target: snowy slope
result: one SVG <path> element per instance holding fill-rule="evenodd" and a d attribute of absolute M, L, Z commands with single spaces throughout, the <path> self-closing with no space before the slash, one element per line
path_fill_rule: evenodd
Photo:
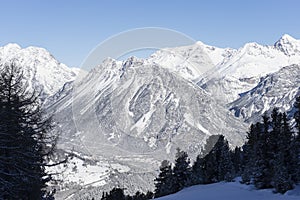
<path fill-rule="evenodd" d="M 239 145 L 243 143 L 246 126 L 241 120 L 237 119 L 227 110 L 218 104 L 210 95 L 193 83 L 155 63 L 132 57 L 123 62 L 108 59 L 94 69 L 79 83 L 74 83 L 70 92 L 58 97 L 56 103 L 49 108 L 56 110 L 55 118 L 60 124 L 60 128 L 63 134 L 58 144 L 61 149 L 78 151 L 82 156 L 87 155 L 96 160 L 106 160 L 110 163 L 117 163 L 130 169 L 125 173 L 117 173 L 118 178 L 110 171 L 110 181 L 106 183 L 111 187 L 122 184 L 131 192 L 137 190 L 145 191 L 153 188 L 153 181 L 162 159 L 173 159 L 176 147 L 183 149 L 193 158 L 198 155 L 207 137 L 214 134 L 224 134 L 232 145 Z"/>
<path fill-rule="evenodd" d="M 251 90 L 245 93 L 242 97 L 228 105 L 233 112 L 234 112 L 237 117 L 241 117 L 245 120 L 250 122 L 254 122 L 260 120 L 260 117 L 265 113 L 263 112 L 269 111 L 275 107 L 281 108 L 281 111 L 289 111 L 294 103 L 296 96 L 300 96 L 300 65 L 291 65 L 283 68 L 277 72 L 268 75 L 262 78 L 257 86 Z"/>
<path fill-rule="evenodd" d="M 69 68 L 65 65 L 59 62 L 45 49 L 36 47 L 32 47 L 22 48 L 16 44 L 9 44 L 3 47 L 0 47 L 0 64 L 10 63 L 13 62 L 19 66 L 21 66 L 24 72 L 24 75 L 28 81 L 30 89 L 34 89 L 40 91 L 42 91 L 43 99 L 50 95 L 52 95 L 58 91 L 65 83 L 75 80 L 76 77 L 80 70 L 76 68 Z"/>
<path fill-rule="evenodd" d="M 230 58 L 231 55 L 235 53 L 236 50 L 229 48 L 225 48 L 225 49 L 207 45 L 199 41 L 192 45 L 173 48 L 168 48 L 160 50 L 151 55 L 148 60 L 151 62 L 157 63 L 162 66 L 172 71 L 189 80 L 196 81 L 202 76 L 202 74 L 208 71 L 213 68 L 219 64 L 223 63 L 226 59 Z"/>
<path fill-rule="evenodd" d="M 198 84 L 207 91 L 215 95 L 221 101 L 228 103 L 237 99 L 240 94 L 250 90 L 257 85 L 261 77 L 277 71 L 283 67 L 293 64 L 300 64 L 300 41 L 293 38 L 287 35 L 283 35 L 273 46 L 263 46 L 256 43 L 247 43 L 223 63 L 216 65 L 216 70 L 210 74 L 206 74 L 206 77 L 201 81 Z"/>
<path fill-rule="evenodd" d="M 300 197 L 300 187 L 298 186 L 295 190 L 289 191 L 284 195 L 278 194 L 274 194 L 271 189 L 259 190 L 254 189 L 252 186 L 243 185 L 237 182 L 233 182 L 227 183 L 223 182 L 219 183 L 204 185 L 200 185 L 194 186 L 184 189 L 178 193 L 159 198 L 156 200 L 198 200 L 202 199 L 207 200 L 262 200 L 298 200 Z"/>

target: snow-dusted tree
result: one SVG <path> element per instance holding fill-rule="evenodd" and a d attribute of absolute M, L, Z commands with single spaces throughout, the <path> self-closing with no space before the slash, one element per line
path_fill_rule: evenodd
<path fill-rule="evenodd" d="M 255 134 L 257 134 L 257 140 L 255 143 L 255 148 L 253 152 L 254 164 L 252 171 L 253 177 L 253 181 L 255 186 L 260 189 L 267 188 L 272 188 L 271 181 L 273 172 L 272 171 L 272 160 L 274 156 L 274 152 L 276 148 L 276 141 L 275 137 L 270 137 L 269 128 L 270 123 L 268 117 L 264 115 L 263 119 L 263 123 L 257 123 L 256 126 Z M 271 123 L 273 127 L 277 126 L 278 121 L 281 116 L 279 116 L 277 110 L 274 110 L 272 114 L 272 121 Z M 277 130 L 272 129 L 274 130 L 274 135 L 278 135 Z"/>
<path fill-rule="evenodd" d="M 192 169 L 191 180 L 190 180 L 192 185 L 203 184 L 204 182 L 204 157 L 203 159 L 202 155 L 198 155 L 195 162 L 193 164 Z"/>
<path fill-rule="evenodd" d="M 299 138 L 300 136 L 299 137 L 300 133 L 300 96 L 296 97 L 296 102 L 295 100 L 294 106 L 295 110 L 296 110 L 294 114 L 294 118 L 295 120 L 298 133 Z"/>
<path fill-rule="evenodd" d="M 164 196 L 170 194 L 174 192 L 172 186 L 173 188 L 173 176 L 172 167 L 170 162 L 166 160 L 163 160 L 160 167 L 160 172 L 158 176 L 154 181 L 155 181 L 155 189 L 154 193 L 155 197 L 159 197 Z"/>
<path fill-rule="evenodd" d="M 252 124 L 250 127 L 250 129 L 247 133 L 247 140 L 245 144 L 243 146 L 243 170 L 241 175 L 242 179 L 242 182 L 246 184 L 250 184 L 251 183 L 251 179 L 253 176 L 253 170 L 255 159 L 257 159 L 253 156 L 256 155 L 257 147 L 256 143 L 258 139 L 257 126 Z"/>
<path fill-rule="evenodd" d="M 218 160 L 219 160 L 218 171 L 218 180 L 221 181 L 223 180 L 228 181 L 232 181 L 235 176 L 235 172 L 233 163 L 231 157 L 232 152 L 230 150 L 228 143 L 228 141 L 224 139 L 224 136 L 220 136 L 219 141 L 216 143 L 219 144 L 220 154 Z"/>
<path fill-rule="evenodd" d="M 173 174 L 174 178 L 173 187 L 175 191 L 179 191 L 190 184 L 191 171 L 190 164 L 190 160 L 187 153 L 177 148 L 174 170 L 173 168 Z"/>
<path fill-rule="evenodd" d="M 0 75 L 0 199 L 42 199 L 45 195 L 46 182 L 51 178 L 45 173 L 46 157 L 50 155 L 55 144 L 55 136 L 50 136 L 47 134 L 51 128 L 50 118 L 43 118 L 43 114 L 40 107 L 37 93 L 28 91 L 27 84 L 20 69 L 14 64 L 8 64 L 2 67 L 2 72 Z"/>
<path fill-rule="evenodd" d="M 297 159 L 297 163 L 298 167 L 296 169 L 296 176 L 293 177 L 295 177 L 297 182 L 300 182 L 300 147 L 300 96 L 298 96 L 294 104 L 295 114 L 294 112 L 294 117 L 296 124 L 296 133 L 295 138 L 293 142 L 293 148 L 292 146 L 294 158 Z"/>
<path fill-rule="evenodd" d="M 240 176 L 242 171 L 243 160 L 244 158 L 243 159 L 243 154 L 241 148 L 242 147 L 237 147 L 233 150 L 235 151 L 231 154 L 232 156 L 232 160 L 234 167 L 235 174 L 238 176 Z"/>
<path fill-rule="evenodd" d="M 126 197 L 124 193 L 124 190 L 120 188 L 114 188 L 108 193 L 104 193 L 101 199 L 102 200 L 126 200 Z"/>
<path fill-rule="evenodd" d="M 286 113 L 285 112 L 282 116 L 281 126 L 277 140 L 277 144 L 276 146 L 278 149 L 274 157 L 274 161 L 273 176 L 273 180 L 272 182 L 277 192 L 284 193 L 289 190 L 293 189 L 293 186 L 297 179 L 296 169 L 298 168 L 297 164 L 299 159 L 293 154 L 295 154 L 293 133 L 289 124 Z"/>

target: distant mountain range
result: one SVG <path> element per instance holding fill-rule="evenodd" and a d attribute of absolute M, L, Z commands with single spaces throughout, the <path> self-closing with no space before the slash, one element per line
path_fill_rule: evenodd
<path fill-rule="evenodd" d="M 97 66 L 79 81 L 74 81 L 81 70 L 68 67 L 60 63 L 45 49 L 30 47 L 23 49 L 14 43 L 0 48 L 0 64 L 13 62 L 23 67 L 32 89 L 42 89 L 46 109 L 55 113 L 54 119 L 60 124 L 56 127 L 62 132 L 58 147 L 64 151 L 74 151 L 76 155 L 60 176 L 64 180 L 62 198 L 73 194 L 72 198 L 80 199 L 92 193 L 115 186 L 127 187 L 129 192 L 137 190 L 145 191 L 153 189 L 153 180 L 156 175 L 160 161 L 164 159 L 172 159 L 176 148 L 179 147 L 189 153 L 190 157 L 195 158 L 210 135 L 224 134 L 229 141 L 232 147 L 243 144 L 249 123 L 260 120 L 260 116 L 274 107 L 290 112 L 296 96 L 300 94 L 300 41 L 284 34 L 273 46 L 265 46 L 250 42 L 239 49 L 213 47 L 199 42 L 193 45 L 159 50 L 147 59 L 130 58 L 124 61 L 119 61 L 109 58 Z M 72 188 L 82 188 L 74 194 Z"/>

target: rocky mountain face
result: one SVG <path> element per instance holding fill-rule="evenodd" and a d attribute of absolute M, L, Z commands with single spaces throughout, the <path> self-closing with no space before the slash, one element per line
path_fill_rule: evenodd
<path fill-rule="evenodd" d="M 287 35 L 285 35 L 277 41 L 274 46 L 263 46 L 256 43 L 249 43 L 245 45 L 232 55 L 231 58 L 219 65 L 217 65 L 214 73 L 209 74 L 202 80 L 198 84 L 207 91 L 215 96 L 221 102 L 226 104 L 238 99 L 244 93 L 255 87 L 259 82 L 261 77 L 279 70 L 283 67 L 286 66 L 300 63 L 300 41 L 293 38 Z"/>
<path fill-rule="evenodd" d="M 296 65 L 292 65 L 284 67 L 278 71 L 270 74 L 262 78 L 261 79 L 258 85 L 249 91 L 243 94 L 243 96 L 237 100 L 229 104 L 230 110 L 232 110 L 237 117 L 240 117 L 249 122 L 253 122 L 261 120 L 261 116 L 266 112 L 270 112 L 274 108 L 278 108 L 282 111 L 291 111 L 292 106 L 296 97 L 300 95 L 300 64 Z"/>
<path fill-rule="evenodd" d="M 220 65 L 232 56 L 236 51 L 235 49 L 227 48 L 224 49 L 207 45 L 201 42 L 197 42 L 193 45 L 173 48 L 168 48 L 160 50 L 156 52 L 147 59 L 147 61 L 153 62 L 158 64 L 176 73 L 185 78 L 194 82 L 198 82 L 201 77 L 206 73 L 212 73 L 211 69 L 214 70 L 215 66 Z"/>
<path fill-rule="evenodd" d="M 126 173 L 132 174 L 131 179 L 138 184 L 133 186 L 123 183 L 131 191 L 138 189 L 144 191 L 153 187 L 153 181 L 160 163 L 164 159 L 174 160 L 175 149 L 179 147 L 189 153 L 193 160 L 200 152 L 207 138 L 211 135 L 224 134 L 232 146 L 241 145 L 244 140 L 245 131 L 247 126 L 242 121 L 235 117 L 225 108 L 221 106 L 205 91 L 193 83 L 155 63 L 132 57 L 123 62 L 108 59 L 94 69 L 81 81 L 73 84 L 72 92 L 63 96 L 48 109 L 56 110 L 56 121 L 61 122 L 60 127 L 63 137 L 59 143 L 59 147 L 66 150 L 80 152 L 80 156 L 87 155 L 101 163 L 105 162 L 108 166 L 117 164 L 128 169 Z M 111 187 L 116 186 L 116 182 L 110 182 L 114 179 L 106 180 L 106 185 Z M 113 171 L 109 171 L 109 176 L 113 176 Z M 120 171 L 117 176 L 125 176 Z M 147 183 L 140 180 L 148 180 Z"/>

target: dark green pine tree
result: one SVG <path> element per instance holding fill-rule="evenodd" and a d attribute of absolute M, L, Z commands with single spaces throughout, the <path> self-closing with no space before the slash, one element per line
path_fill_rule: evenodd
<path fill-rule="evenodd" d="M 221 136 L 220 139 L 221 140 L 220 143 L 221 144 L 220 148 L 220 152 L 219 175 L 219 180 L 221 181 L 223 180 L 228 181 L 232 181 L 235 176 L 235 172 L 233 163 L 231 157 L 232 159 L 232 153 L 230 150 L 229 146 L 228 141 L 224 139 L 224 136 Z"/>
<path fill-rule="evenodd" d="M 237 176 L 240 176 L 243 168 L 242 169 L 243 163 L 243 153 L 241 149 L 241 147 L 236 147 L 234 151 L 231 155 L 232 155 L 232 161 L 234 166 L 234 170 Z"/>
<path fill-rule="evenodd" d="M 243 146 L 243 171 L 241 175 L 242 179 L 242 183 L 249 184 L 251 183 L 251 180 L 253 176 L 254 170 L 254 163 L 256 159 L 255 157 L 257 153 L 257 143 L 259 135 L 258 132 L 258 123 L 254 125 L 253 124 L 250 126 L 250 130 L 247 133 L 247 141 Z"/>
<path fill-rule="evenodd" d="M 252 171 L 253 177 L 253 182 L 256 187 L 260 189 L 266 188 L 270 188 L 272 187 L 271 183 L 272 175 L 272 165 L 270 161 L 273 157 L 272 153 L 274 153 L 270 151 L 270 149 L 274 149 L 274 141 L 276 140 L 270 140 L 270 136 L 268 131 L 269 123 L 268 118 L 265 118 L 263 124 L 259 123 L 256 124 L 256 134 L 258 135 L 258 139 L 255 143 L 255 148 L 253 152 L 254 164 Z"/>
<path fill-rule="evenodd" d="M 296 99 L 294 105 L 295 110 L 294 117 L 296 124 L 297 131 L 298 133 L 298 137 L 300 137 L 300 96 L 296 97 Z"/>
<path fill-rule="evenodd" d="M 274 172 L 272 182 L 274 187 L 276 191 L 280 193 L 284 193 L 289 190 L 293 189 L 293 185 L 295 184 L 296 180 L 297 159 L 293 154 L 293 134 L 290 127 L 289 122 L 286 115 L 285 112 L 282 116 L 282 123 L 281 127 L 279 131 L 281 135 L 278 135 L 276 147 L 279 148 L 274 156 L 274 163 L 272 163 L 274 167 L 273 172 Z"/>
<path fill-rule="evenodd" d="M 268 133 L 270 121 L 269 123 L 269 118 L 266 114 L 263 117 L 263 123 L 259 122 L 255 124 L 250 126 L 250 130 L 247 134 L 247 141 L 243 147 L 243 165 L 242 178 L 242 182 L 247 184 L 254 183 L 257 188 L 268 188 L 270 183 L 271 176 L 269 175 L 270 171 L 269 169 L 268 154 L 269 147 L 266 145 L 268 141 L 269 133 Z"/>
<path fill-rule="evenodd" d="M 108 193 L 103 194 L 102 198 L 100 199 L 103 200 L 126 200 L 126 197 L 124 193 L 124 190 L 120 188 L 114 188 Z"/>
<path fill-rule="evenodd" d="M 173 189 L 173 173 L 172 169 L 171 164 L 169 161 L 165 160 L 163 161 L 162 162 L 160 168 L 160 172 L 158 176 L 154 181 L 155 181 L 155 188 L 154 195 L 156 198 L 159 197 L 174 193 L 175 192 Z"/>
<path fill-rule="evenodd" d="M 13 64 L 0 67 L 3 71 L 0 75 L 0 199 L 43 199 L 46 195 L 45 187 L 50 178 L 45 172 L 46 160 L 51 153 L 55 144 L 55 136 L 47 135 L 51 129 L 51 119 L 44 118 L 39 103 L 37 94 L 28 92 L 26 82 L 20 69 Z"/>
<path fill-rule="evenodd" d="M 191 185 L 190 180 L 191 174 L 190 161 L 186 152 L 182 151 L 178 148 L 177 149 L 175 163 L 175 165 L 173 171 L 173 176 L 174 180 L 173 185 L 174 192 L 180 191 L 180 190 L 189 185 Z"/>
<path fill-rule="evenodd" d="M 293 154 L 294 156 L 297 160 L 297 164 L 298 166 L 296 172 L 296 182 L 300 182 L 300 147 L 300 96 L 299 96 L 295 98 L 297 99 L 296 100 L 294 104 L 295 113 L 294 114 L 294 118 L 296 125 L 296 131 L 295 138 L 293 142 Z"/>
<path fill-rule="evenodd" d="M 192 185 L 210 183 L 211 177 L 210 175 L 212 175 L 216 173 L 215 171 L 215 167 L 217 163 L 215 159 L 214 161 L 216 162 L 211 162 L 207 163 L 208 157 L 205 157 L 209 154 L 211 154 L 211 152 L 217 142 L 219 138 L 219 135 L 213 135 L 209 136 L 201 152 L 197 157 L 195 162 L 194 162 L 192 167 L 191 182 Z M 212 160 L 213 160 L 211 156 L 210 158 Z M 210 165 L 211 163 L 211 166 L 207 166 Z"/>
<path fill-rule="evenodd" d="M 193 164 L 192 168 L 191 181 L 191 185 L 196 185 L 205 183 L 204 182 L 204 158 L 200 155 L 198 155 L 195 162 Z"/>
<path fill-rule="evenodd" d="M 220 135 L 216 136 L 218 139 L 208 154 L 203 157 L 203 159 L 199 159 L 198 162 L 195 163 L 193 167 L 193 172 L 197 170 L 201 173 L 197 176 L 200 176 L 203 183 L 206 184 L 212 183 L 225 180 L 227 181 L 231 181 L 234 177 L 235 176 L 234 167 L 232 161 L 232 154 L 229 148 L 228 143 L 225 139 L 223 135 Z M 209 142 L 212 139 L 208 139 Z"/>
<path fill-rule="evenodd" d="M 202 154 L 204 156 L 202 160 L 199 161 L 201 161 L 200 166 L 202 167 L 201 171 L 202 179 L 203 183 L 206 184 L 217 182 L 218 166 L 218 161 L 216 155 L 217 153 L 216 144 L 218 141 L 220 136 L 218 135 L 213 135 L 208 138 Z"/>

